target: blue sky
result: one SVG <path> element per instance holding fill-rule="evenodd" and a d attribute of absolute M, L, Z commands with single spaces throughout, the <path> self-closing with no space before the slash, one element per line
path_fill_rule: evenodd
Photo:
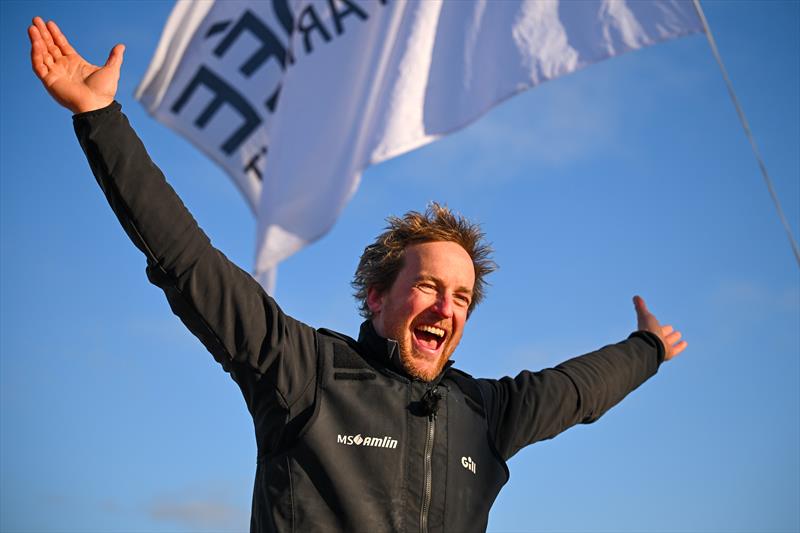
<path fill-rule="evenodd" d="M 636 325 L 630 296 L 642 294 L 658 317 L 681 328 L 690 348 L 601 420 L 522 451 L 510 461 L 512 476 L 492 511 L 489 531 L 799 531 L 800 527 L 800 273 L 704 36 L 698 34 L 603 62 L 515 97 L 464 131 L 366 171 L 360 189 L 330 234 L 280 266 L 276 296 L 284 310 L 312 325 L 355 334 L 360 323 L 348 284 L 362 249 L 383 227 L 383 218 L 439 200 L 484 224 L 501 268 L 492 277 L 487 301 L 472 315 L 455 360 L 472 375 L 494 377 L 547 366 L 626 337 Z M 132 96 L 149 62 L 172 2 L 21 2 L 1 2 L 0 195 L 0 531 L 245 531 L 256 459 L 252 425 L 237 388 L 169 310 L 160 291 L 146 283 L 143 257 L 127 240 L 95 184 L 72 131 L 70 114 L 52 103 L 30 70 L 26 27 L 34 14 L 57 20 L 76 48 L 92 61 L 101 63 L 117 41 L 128 45 L 118 98 L 154 158 L 216 245 L 244 268 L 251 268 L 256 224 L 232 182 L 194 147 L 150 118 Z M 800 231 L 800 2 L 730 2 L 702 3 L 796 236 Z"/>

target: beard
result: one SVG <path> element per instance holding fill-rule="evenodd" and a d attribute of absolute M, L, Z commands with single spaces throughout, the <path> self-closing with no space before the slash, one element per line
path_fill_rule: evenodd
<path fill-rule="evenodd" d="M 424 382 L 431 382 L 439 375 L 454 351 L 449 346 L 445 346 L 437 360 L 431 361 L 426 358 L 421 354 L 417 354 L 412 339 L 402 340 L 406 338 L 399 335 L 392 337 L 398 341 L 400 358 L 403 368 L 409 376 Z"/>

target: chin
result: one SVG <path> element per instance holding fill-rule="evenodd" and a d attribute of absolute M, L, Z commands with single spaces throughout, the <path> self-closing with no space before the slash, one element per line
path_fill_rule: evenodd
<path fill-rule="evenodd" d="M 410 376 L 425 382 L 433 381 L 441 372 L 448 358 L 444 356 L 434 363 L 421 364 L 412 356 L 405 354 L 401 354 L 401 358 L 404 369 Z"/>
<path fill-rule="evenodd" d="M 412 377 L 424 382 L 431 382 L 438 376 L 439 372 L 434 372 L 429 370 L 421 369 L 404 365 L 407 373 Z"/>

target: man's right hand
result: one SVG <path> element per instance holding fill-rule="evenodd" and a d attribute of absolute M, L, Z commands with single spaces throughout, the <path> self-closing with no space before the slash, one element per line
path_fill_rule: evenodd
<path fill-rule="evenodd" d="M 113 48 L 104 66 L 100 67 L 88 63 L 74 50 L 53 20 L 45 24 L 41 17 L 34 17 L 32 25 L 27 29 L 31 44 L 31 58 L 33 71 L 42 82 L 46 89 L 58 103 L 75 113 L 90 111 L 105 107 L 112 103 L 116 94 L 125 45 L 118 44 Z"/>

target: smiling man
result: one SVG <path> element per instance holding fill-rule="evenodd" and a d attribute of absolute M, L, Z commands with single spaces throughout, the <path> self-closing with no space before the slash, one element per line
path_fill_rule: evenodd
<path fill-rule="evenodd" d="M 680 353 L 687 345 L 670 326 L 661 326 L 639 297 L 634 298 L 639 327 L 628 339 L 539 372 L 523 371 L 513 378 L 476 379 L 449 366 L 471 312 L 485 295 L 485 276 L 495 268 L 480 228 L 435 202 L 424 212 L 389 218 L 387 230 L 364 250 L 353 283 L 364 320 L 357 340 L 326 329 L 314 329 L 286 315 L 250 276 L 215 249 L 151 160 L 114 99 L 124 48 L 117 44 L 103 68 L 91 65 L 78 55 L 55 24 L 36 18 L 29 30 L 33 70 L 56 101 L 73 112 L 74 128 L 96 179 L 127 234 L 146 257 L 148 278 L 164 291 L 172 309 L 239 385 L 254 421 L 258 453 L 251 523 L 251 531 L 473 532 L 485 530 L 491 506 L 508 477 L 507 460 L 525 446 L 551 437 L 576 424 L 594 421 L 652 375 L 662 362 Z"/>
<path fill-rule="evenodd" d="M 378 335 L 397 341 L 403 367 L 410 376 L 425 381 L 432 381 L 438 376 L 460 341 L 472 297 L 475 275 L 469 255 L 460 245 L 452 242 L 429 242 L 409 246 L 403 250 L 403 267 L 387 290 L 373 286 L 368 288 L 368 305 L 371 312 L 373 325 Z"/>
<path fill-rule="evenodd" d="M 390 218 L 390 228 L 365 250 L 355 276 L 356 297 L 362 300 L 362 316 L 371 320 L 377 333 L 383 337 L 397 340 L 403 368 L 411 377 L 430 382 L 439 375 L 460 341 L 467 318 L 474 307 L 482 298 L 485 285 L 484 277 L 495 268 L 488 258 L 491 250 L 482 242 L 483 236 L 479 227 L 457 217 L 434 202 L 425 215 L 412 212 L 401 218 Z"/>

